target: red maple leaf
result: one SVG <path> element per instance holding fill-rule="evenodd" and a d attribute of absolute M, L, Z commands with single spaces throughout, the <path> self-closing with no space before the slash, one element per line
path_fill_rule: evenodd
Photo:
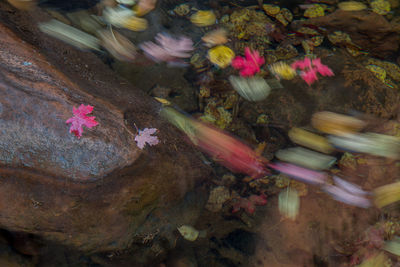
<path fill-rule="evenodd" d="M 264 58 L 260 56 L 258 51 L 252 51 L 249 47 L 245 47 L 245 57 L 238 56 L 233 59 L 231 65 L 236 69 L 240 69 L 240 75 L 243 77 L 249 77 L 253 76 L 260 71 L 260 66 L 264 64 L 265 62 Z"/>
<path fill-rule="evenodd" d="M 70 118 L 66 121 L 67 124 L 71 123 L 71 126 L 69 131 L 70 133 L 74 133 L 78 138 L 79 139 L 82 135 L 83 130 L 82 127 L 84 125 L 89 128 L 91 128 L 99 124 L 95 120 L 95 116 L 87 116 L 87 114 L 91 113 L 93 110 L 93 106 L 88 105 L 86 106 L 82 104 L 77 108 L 73 107 L 73 112 L 74 116 Z"/>
<path fill-rule="evenodd" d="M 304 60 L 299 60 L 292 63 L 291 68 L 296 70 L 297 69 L 301 69 L 302 71 L 300 75 L 307 84 L 310 85 L 316 81 L 318 80 L 317 73 L 319 73 L 323 76 L 333 76 L 334 74 L 332 70 L 327 66 L 321 63 L 320 57 L 312 60 L 306 57 Z"/>

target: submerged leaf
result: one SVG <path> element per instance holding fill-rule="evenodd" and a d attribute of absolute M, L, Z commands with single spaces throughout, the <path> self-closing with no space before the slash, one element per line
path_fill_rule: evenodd
<path fill-rule="evenodd" d="M 194 48 L 193 47 L 193 43 L 191 39 L 183 36 L 177 39 L 170 36 L 166 34 L 159 34 L 155 38 L 158 44 L 151 42 L 152 41 L 141 43 L 140 47 L 145 53 L 149 58 L 156 62 L 160 62 L 162 61 L 170 63 L 176 63 L 181 62 L 182 64 L 185 63 L 179 59 L 183 58 L 187 58 L 191 56 L 191 52 Z"/>
<path fill-rule="evenodd" d="M 243 77 L 251 77 L 253 76 L 260 71 L 260 66 L 262 66 L 265 62 L 264 58 L 260 56 L 259 52 L 257 51 L 252 51 L 249 47 L 245 47 L 245 57 L 238 56 L 233 59 L 232 62 L 232 67 L 240 70 L 240 75 Z"/>
<path fill-rule="evenodd" d="M 271 88 L 267 82 L 263 78 L 259 77 L 255 77 L 247 78 L 235 76 L 229 76 L 229 80 L 233 88 L 244 98 L 249 101 L 260 101 L 265 99 L 270 94 Z"/>
<path fill-rule="evenodd" d="M 100 42 L 97 38 L 73 27 L 54 19 L 50 20 L 50 21 L 39 24 L 39 29 L 43 32 L 53 37 L 63 41 L 78 48 L 83 50 L 88 49 L 99 50 L 99 46 Z"/>

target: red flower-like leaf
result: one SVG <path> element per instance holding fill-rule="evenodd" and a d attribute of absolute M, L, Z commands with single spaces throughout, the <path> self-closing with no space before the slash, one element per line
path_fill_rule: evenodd
<path fill-rule="evenodd" d="M 263 57 L 260 56 L 258 51 L 251 51 L 249 47 L 245 47 L 245 57 L 242 57 L 238 56 L 233 59 L 231 65 L 236 69 L 240 69 L 240 75 L 243 77 L 249 77 L 254 75 L 260 71 L 260 66 L 264 64 L 265 61 Z"/>
<path fill-rule="evenodd" d="M 95 116 L 87 116 L 87 114 L 91 113 L 93 110 L 93 106 L 88 105 L 86 106 L 82 104 L 77 108 L 73 107 L 73 112 L 74 116 L 70 118 L 66 121 L 67 124 L 71 123 L 70 129 L 69 131 L 70 133 L 74 133 L 78 138 L 79 139 L 82 135 L 83 130 L 82 127 L 84 125 L 89 128 L 91 128 L 99 124 L 95 120 Z"/>
<path fill-rule="evenodd" d="M 301 76 L 305 82 L 309 85 L 313 84 L 314 82 L 318 80 L 317 73 L 321 74 L 323 76 L 333 76 L 334 74 L 332 70 L 327 66 L 321 63 L 321 61 L 319 58 L 311 60 L 307 57 L 303 59 L 305 60 L 299 60 L 294 62 L 291 66 L 294 69 L 302 69 L 300 77 Z"/>

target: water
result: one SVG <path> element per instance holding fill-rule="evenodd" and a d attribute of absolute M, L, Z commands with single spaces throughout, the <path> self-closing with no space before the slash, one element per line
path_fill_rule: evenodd
<path fill-rule="evenodd" d="M 133 6 L 118 6 L 114 1 L 39 1 L 39 8 L 21 12 L 4 2 L 0 7 L 1 18 L 16 29 L 31 19 L 35 23 L 48 21 L 52 17 L 96 38 L 99 44 L 98 51 L 92 51 L 82 34 L 75 37 L 65 32 L 83 51 L 66 44 L 65 60 L 78 68 L 91 62 L 85 62 L 87 53 L 93 53 L 116 74 L 127 80 L 108 100 L 105 91 L 88 92 L 103 95 L 103 100 L 115 103 L 133 95 L 143 97 L 143 107 L 132 107 L 133 111 L 121 104 L 125 121 L 132 131 L 159 127 L 160 144 L 144 148 L 144 154 L 120 173 L 107 176 L 120 180 L 115 187 L 96 185 L 107 197 L 135 193 L 124 204 L 103 200 L 111 210 L 123 207 L 112 225 L 117 229 L 128 229 L 124 238 L 115 232 L 115 239 L 104 245 L 100 235 L 98 243 L 108 249 L 100 251 L 80 251 L 66 241 L 50 242 L 44 231 L 17 233 L 5 226 L 3 248 L 4 254 L 34 266 L 210 266 L 352 266 L 369 261 L 371 266 L 395 266 L 397 262 L 396 251 L 385 251 L 385 242 L 394 240 L 399 231 L 396 184 L 374 193 L 377 188 L 394 182 L 398 175 L 398 139 L 397 104 L 400 69 L 397 63 L 398 49 L 398 1 L 379 1 L 338 4 L 334 1 L 277 1 L 265 3 L 257 1 L 165 1 L 157 3 L 143 0 Z M 316 164 L 301 165 L 305 155 L 294 152 L 284 159 L 275 156 L 279 150 L 299 146 L 326 154 L 335 159 L 336 163 L 313 170 L 307 168 Z M 362 197 L 333 181 L 335 175 L 369 193 Z M 251 87 L 257 79 L 280 85 L 262 93 L 264 86 Z M 22 36 L 39 47 L 54 46 L 38 41 L 28 29 Z M 330 143 L 331 135 L 347 138 L 351 148 Z M 128 182 L 131 171 L 148 174 L 147 179 Z M 166 116 L 158 116 L 163 104 L 175 109 Z M 108 210 L 98 205 L 99 218 L 107 218 Z M 83 196 L 73 205 L 85 205 L 91 196 Z M 241 76 L 244 83 L 233 86 L 228 81 Z M 383 134 L 378 138 L 365 140 L 368 132 Z M 89 233 L 88 223 L 82 222 L 80 232 Z M 372 150 L 362 149 L 361 141 L 371 143 Z M 191 180 L 200 169 L 208 175 Z M 318 154 L 310 153 L 309 161 L 318 162 Z M 209 51 L 218 46 L 226 46 L 214 55 Z M 363 208 L 359 208 L 354 198 L 362 198 Z M 88 70 L 88 78 L 102 68 Z M 183 235 L 176 229 L 183 225 L 187 232 Z M 183 177 L 165 182 L 164 177 Z M 9 10 L 18 14 L 13 22 Z M 52 38 L 61 38 L 54 28 Z M 286 198 L 280 193 L 295 192 Z M 223 27 L 227 32 L 212 32 Z M 305 131 L 291 131 L 295 126 Z M 71 220 L 78 218 L 71 210 Z M 319 111 L 332 111 L 329 116 Z M 155 97 L 164 104 L 151 101 Z M 143 113 L 144 106 L 152 108 Z M 21 3 L 9 1 L 16 6 Z"/>

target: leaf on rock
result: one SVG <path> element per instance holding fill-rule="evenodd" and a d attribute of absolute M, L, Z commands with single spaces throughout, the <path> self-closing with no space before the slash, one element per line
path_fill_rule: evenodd
<path fill-rule="evenodd" d="M 95 120 L 96 116 L 87 116 L 87 114 L 91 113 L 93 110 L 93 106 L 88 105 L 86 106 L 82 104 L 77 108 L 73 107 L 73 114 L 74 116 L 70 118 L 66 121 L 67 124 L 71 123 L 70 129 L 69 131 L 70 133 L 74 133 L 78 138 L 79 139 L 82 135 L 83 130 L 82 127 L 84 125 L 89 128 L 91 128 L 99 124 Z"/>
<path fill-rule="evenodd" d="M 155 128 L 146 128 L 143 130 L 139 130 L 139 132 L 137 136 L 136 134 L 135 141 L 137 142 L 137 146 L 141 149 L 142 149 L 145 147 L 146 143 L 151 146 L 155 145 L 159 143 L 159 140 L 157 136 L 153 136 L 153 134 L 158 130 Z"/>

